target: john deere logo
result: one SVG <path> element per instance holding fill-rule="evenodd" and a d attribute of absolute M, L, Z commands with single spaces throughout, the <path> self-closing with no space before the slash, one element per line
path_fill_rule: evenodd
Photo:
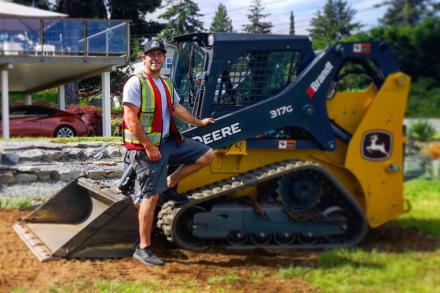
<path fill-rule="evenodd" d="M 392 142 L 392 137 L 390 133 L 385 131 L 376 130 L 372 131 L 366 133 L 363 138 L 362 143 L 361 150 L 363 158 L 369 160 L 373 160 L 378 161 L 387 159 L 391 156 Z"/>

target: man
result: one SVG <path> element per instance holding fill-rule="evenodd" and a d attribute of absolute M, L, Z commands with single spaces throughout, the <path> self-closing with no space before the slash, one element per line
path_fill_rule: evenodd
<path fill-rule="evenodd" d="M 139 226 L 140 242 L 132 257 L 147 265 L 164 265 L 163 261 L 154 254 L 151 248 L 151 232 L 156 204 L 161 193 L 169 199 L 179 202 L 185 202 L 186 198 L 178 194 L 175 189 L 178 182 L 183 178 L 193 173 L 207 165 L 213 160 L 214 156 L 212 149 L 205 145 L 189 139 L 183 140 L 174 122 L 173 116 L 182 121 L 198 127 L 214 123 L 213 118 L 207 118 L 200 120 L 193 116 L 179 103 L 180 99 L 174 88 L 170 79 L 159 74 L 165 59 L 166 50 L 162 42 L 152 39 L 145 44 L 142 59 L 144 63 L 144 71 L 131 77 L 124 86 L 123 95 L 123 104 L 124 112 L 122 125 L 124 142 L 131 163 L 136 173 L 136 189 L 141 199 L 139 211 Z M 167 164 L 182 165 L 167 178 Z"/>

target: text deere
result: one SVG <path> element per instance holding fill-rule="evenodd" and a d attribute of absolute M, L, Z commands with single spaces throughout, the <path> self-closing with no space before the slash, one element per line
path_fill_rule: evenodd
<path fill-rule="evenodd" d="M 239 122 L 230 125 L 214 131 L 210 133 L 205 134 L 201 136 L 195 136 L 191 138 L 191 139 L 199 141 L 204 143 L 205 144 L 209 144 L 215 141 L 218 141 L 228 136 L 241 132 L 242 130 L 240 127 Z"/>

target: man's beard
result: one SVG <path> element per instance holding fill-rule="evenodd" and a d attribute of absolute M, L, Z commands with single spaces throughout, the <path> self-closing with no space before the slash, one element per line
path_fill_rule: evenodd
<path fill-rule="evenodd" d="M 161 66 L 158 67 L 158 69 L 154 69 L 153 66 L 151 66 L 148 68 L 150 72 L 155 73 L 157 73 L 161 71 Z"/>

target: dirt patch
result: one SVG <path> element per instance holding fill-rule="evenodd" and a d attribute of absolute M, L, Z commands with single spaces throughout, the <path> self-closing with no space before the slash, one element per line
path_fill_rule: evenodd
<path fill-rule="evenodd" d="M 6 292 L 14 288 L 20 288 L 42 291 L 79 282 L 86 286 L 96 280 L 154 282 L 162 288 L 167 290 L 187 288 L 190 283 L 194 285 L 193 291 L 206 292 L 211 292 L 221 288 L 228 292 L 312 292 L 317 291 L 308 284 L 300 279 L 282 279 L 276 276 L 280 267 L 297 266 L 313 266 L 317 265 L 318 252 L 295 252 L 279 254 L 274 254 L 262 251 L 254 251 L 246 253 L 233 253 L 223 250 L 214 250 L 198 253 L 175 249 L 167 243 L 155 238 L 156 253 L 168 263 L 160 268 L 144 266 L 131 258 L 100 260 L 59 260 L 40 263 L 12 229 L 12 225 L 19 217 L 29 213 L 12 210 L 0 210 L 0 292 Z M 438 245 L 438 241 L 417 231 L 390 224 L 371 231 L 360 248 L 399 252 L 407 250 L 434 250 Z M 231 274 L 235 275 L 236 280 L 226 280 L 221 278 Z M 83 293 L 85 287 L 72 290 Z"/>
<path fill-rule="evenodd" d="M 237 254 L 226 251 L 210 251 L 198 253 L 175 249 L 171 249 L 170 245 L 156 238 L 157 254 L 167 262 L 165 266 L 160 268 L 144 266 L 131 258 L 100 260 L 58 260 L 40 263 L 12 229 L 12 224 L 27 213 L 14 210 L 0 210 L 0 293 L 19 287 L 39 291 L 46 291 L 50 288 L 54 288 L 75 282 L 80 282 L 84 285 L 92 284 L 94 280 L 143 281 L 158 283 L 160 287 L 168 290 L 185 288 L 190 282 L 195 285 L 194 291 L 211 292 L 223 287 L 226 291 L 259 292 L 315 292 L 313 288 L 300 279 L 283 279 L 276 277 L 279 267 L 310 264 L 316 263 L 317 253 L 293 253 L 278 255 L 259 251 Z M 230 274 L 238 276 L 240 280 L 224 281 L 220 278 Z"/>
<path fill-rule="evenodd" d="M 413 229 L 400 226 L 394 223 L 390 223 L 378 228 L 370 230 L 366 238 L 362 243 L 361 247 L 368 250 L 373 249 L 380 251 L 393 252 L 402 252 L 410 250 L 417 251 L 433 251 L 437 249 L 440 243 L 438 239 L 424 234 L 420 231 Z"/>

